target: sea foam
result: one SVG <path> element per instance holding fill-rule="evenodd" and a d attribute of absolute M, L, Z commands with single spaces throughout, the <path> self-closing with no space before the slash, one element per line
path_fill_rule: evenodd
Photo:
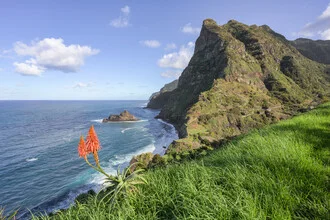
<path fill-rule="evenodd" d="M 121 129 L 121 133 L 125 133 L 125 131 L 130 130 L 135 128 L 126 128 L 122 130 Z"/>
<path fill-rule="evenodd" d="M 116 121 L 106 122 L 109 123 L 135 123 L 146 122 L 149 120 L 139 120 L 137 121 Z M 96 120 L 91 120 L 91 122 L 93 122 L 102 123 L 103 119 L 94 119 Z"/>
<path fill-rule="evenodd" d="M 25 160 L 28 162 L 32 162 L 38 160 L 38 158 L 29 158 Z"/>
<path fill-rule="evenodd" d="M 91 120 L 91 122 L 93 122 L 102 123 L 103 119 L 94 119 L 96 120 Z"/>

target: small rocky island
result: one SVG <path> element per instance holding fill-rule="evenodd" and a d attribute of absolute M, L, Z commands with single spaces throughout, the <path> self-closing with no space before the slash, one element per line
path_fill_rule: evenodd
<path fill-rule="evenodd" d="M 118 115 L 110 115 L 109 117 L 102 120 L 103 123 L 110 122 L 127 121 L 138 121 L 139 119 L 135 117 L 135 116 L 131 114 L 126 110 L 125 110 Z"/>

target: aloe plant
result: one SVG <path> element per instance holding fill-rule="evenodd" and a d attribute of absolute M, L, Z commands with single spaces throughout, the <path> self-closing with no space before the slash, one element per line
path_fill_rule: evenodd
<path fill-rule="evenodd" d="M 105 185 L 104 189 L 106 193 L 102 198 L 100 202 L 100 203 L 104 201 L 105 200 L 108 202 L 112 203 L 114 201 L 119 198 L 125 197 L 128 193 L 132 193 L 138 191 L 136 185 L 143 184 L 147 184 L 146 180 L 141 173 L 145 170 L 143 169 L 138 169 L 133 171 L 133 173 L 130 168 L 136 164 L 133 163 L 122 171 L 120 171 L 120 167 L 118 167 L 116 176 L 110 176 L 106 178 Z"/>
<path fill-rule="evenodd" d="M 16 215 L 18 211 L 19 210 L 14 211 L 10 216 L 5 216 L 4 212 L 4 208 L 1 208 L 0 206 L 0 220 L 14 220 L 16 219 Z"/>
<path fill-rule="evenodd" d="M 146 184 L 147 182 L 140 173 L 144 171 L 143 169 L 139 169 L 132 171 L 131 167 L 137 164 L 135 162 L 121 172 L 119 167 L 118 167 L 116 176 L 110 175 L 105 172 L 102 168 L 99 161 L 98 152 L 101 149 L 99 140 L 93 126 L 91 126 L 88 133 L 86 143 L 85 142 L 83 136 L 81 136 L 78 146 L 78 150 L 79 156 L 84 158 L 87 164 L 97 171 L 101 173 L 106 177 L 104 189 L 99 192 L 95 198 L 96 200 L 102 191 L 106 194 L 100 198 L 102 198 L 99 204 L 103 202 L 106 199 L 112 203 L 119 197 L 125 196 L 128 193 L 137 191 L 136 185 L 141 184 Z M 93 154 L 95 163 L 95 165 L 89 162 L 88 157 L 89 154 Z"/>

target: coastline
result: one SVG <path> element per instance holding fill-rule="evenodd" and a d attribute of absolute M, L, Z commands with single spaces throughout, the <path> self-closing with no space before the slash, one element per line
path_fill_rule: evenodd
<path fill-rule="evenodd" d="M 70 190 L 60 196 L 46 202 L 42 202 L 33 208 L 29 211 L 18 212 L 17 219 L 29 219 L 32 213 L 36 215 L 43 214 L 51 215 L 61 210 L 65 210 L 69 208 L 74 205 L 77 200 L 80 201 L 80 199 L 84 200 L 87 195 L 95 193 L 99 191 L 102 187 L 102 183 L 98 181 L 103 178 L 103 176 L 93 183 L 87 184 L 82 185 L 75 189 Z M 162 146 L 168 146 L 173 141 L 179 138 L 178 136 L 178 132 L 173 124 L 171 124 L 163 120 L 158 118 L 154 118 L 157 122 L 161 123 L 167 127 L 168 129 L 166 133 L 168 136 L 163 140 L 155 140 L 152 144 L 148 145 L 141 149 L 137 151 L 131 153 L 123 158 L 117 157 L 117 162 L 113 162 L 112 165 L 119 166 L 123 169 L 129 165 L 129 161 L 135 156 L 145 153 L 150 152 L 148 149 L 153 148 L 152 153 L 157 154 L 164 155 L 166 150 Z M 132 121 L 110 122 L 111 124 L 129 123 L 127 124 L 136 123 L 146 122 L 149 120 L 142 119 L 138 121 Z M 145 106 L 141 106 L 141 108 L 154 112 L 159 110 L 147 108 L 142 108 Z M 135 128 L 125 128 L 120 132 L 124 134 L 124 132 Z M 102 125 L 102 120 L 91 120 L 94 122 L 101 123 Z M 98 174 L 94 174 L 96 179 Z M 171 140 L 167 137 L 170 136 Z M 153 147 L 150 146 L 153 145 Z"/>

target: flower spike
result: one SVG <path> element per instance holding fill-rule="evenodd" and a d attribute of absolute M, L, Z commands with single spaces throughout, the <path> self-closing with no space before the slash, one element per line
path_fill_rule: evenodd
<path fill-rule="evenodd" d="M 86 140 L 87 151 L 88 153 L 92 153 L 97 152 L 100 148 L 99 140 L 96 133 L 94 129 L 94 126 L 92 125 L 89 130 Z"/>
<path fill-rule="evenodd" d="M 81 134 L 80 139 L 78 146 L 78 153 L 80 157 L 84 157 L 85 158 L 88 154 L 85 142 L 83 137 Z"/>
<path fill-rule="evenodd" d="M 94 129 L 94 126 L 92 125 L 89 130 L 86 140 L 87 152 L 89 153 L 93 153 L 95 162 L 98 167 L 100 166 L 99 163 L 98 153 L 97 153 L 100 148 L 101 148 L 99 142 L 97 135 Z"/>

